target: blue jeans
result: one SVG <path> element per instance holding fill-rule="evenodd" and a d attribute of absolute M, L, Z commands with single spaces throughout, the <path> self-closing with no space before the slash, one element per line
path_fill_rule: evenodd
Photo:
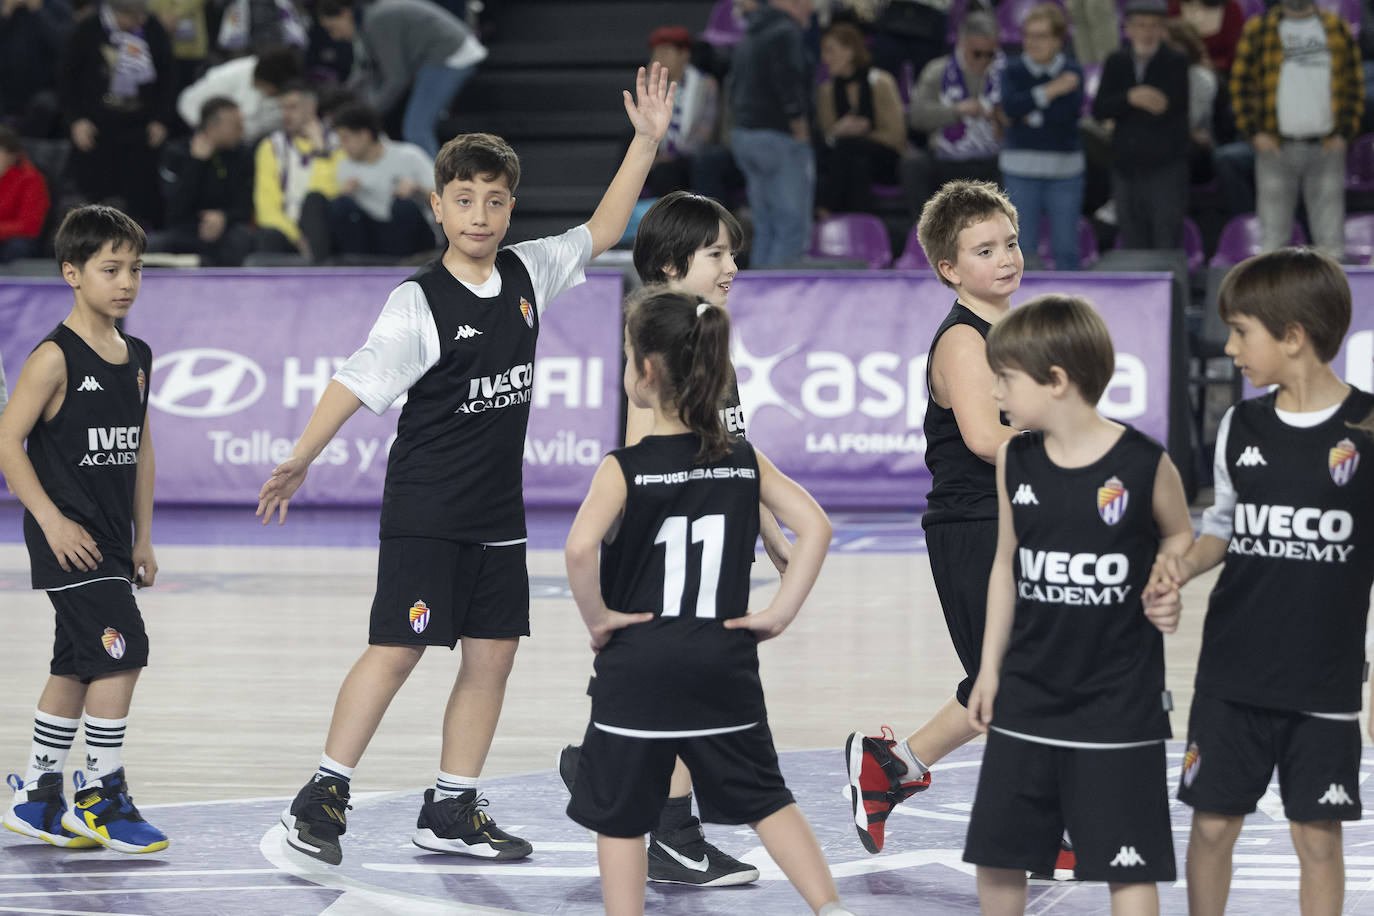
<path fill-rule="evenodd" d="M 1057 179 L 1035 178 L 1004 174 L 1003 185 L 1011 201 L 1018 211 L 1020 244 L 1028 265 L 1040 259 L 1041 215 L 1046 215 L 1050 231 L 1050 254 L 1057 270 L 1077 270 L 1081 266 L 1078 222 L 1081 214 L 1084 184 L 1083 175 Z"/>
<path fill-rule="evenodd" d="M 736 161 L 746 180 L 746 191 L 753 217 L 754 237 L 749 263 L 751 267 L 773 267 L 797 260 L 806 253 L 810 241 L 815 185 L 815 163 L 813 151 L 809 143 L 797 143 L 788 133 L 766 129 L 737 128 L 732 131 L 732 148 Z"/>
<path fill-rule="evenodd" d="M 411 89 L 410 97 L 403 116 L 402 131 L 403 139 L 421 147 L 432 157 L 436 156 L 440 145 L 436 141 L 436 124 L 442 113 L 464 84 L 476 70 L 476 66 L 456 69 L 441 65 L 426 65 L 419 70 Z"/>

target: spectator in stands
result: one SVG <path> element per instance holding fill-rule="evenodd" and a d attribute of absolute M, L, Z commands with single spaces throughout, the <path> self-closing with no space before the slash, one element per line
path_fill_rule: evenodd
<path fill-rule="evenodd" d="M 1121 28 L 1116 0 L 1065 0 L 1066 14 L 1073 32 L 1074 58 L 1082 65 L 1101 63 L 1121 46 Z"/>
<path fill-rule="evenodd" d="M 50 205 L 49 193 L 43 176 L 25 155 L 18 135 L 8 127 L 0 126 L 0 263 L 7 263 L 15 259 L 35 256 Z"/>
<path fill-rule="evenodd" d="M 177 108 L 182 119 L 189 127 L 197 124 L 204 104 L 211 98 L 224 97 L 236 102 L 243 119 L 245 136 L 250 144 L 281 127 L 281 112 L 276 100 L 283 87 L 302 78 L 301 54 L 294 48 L 282 47 L 267 50 L 262 53 L 234 59 L 211 68 L 198 80 L 183 90 L 178 97 Z"/>
<path fill-rule="evenodd" d="M 904 65 L 910 63 L 912 73 L 921 73 L 930 61 L 948 52 L 946 36 L 951 0 L 882 0 L 875 5 L 879 6 L 873 26 L 874 35 L 873 54 L 875 65 L 889 73 L 900 74 Z"/>
<path fill-rule="evenodd" d="M 363 68 L 355 68 L 356 85 L 365 101 L 384 115 L 409 92 L 402 122 L 402 136 L 407 141 L 421 147 L 433 158 L 439 149 L 435 131 L 442 114 L 488 52 L 464 22 L 429 0 L 396 0 L 364 5 L 353 0 L 319 0 L 316 17 L 334 40 L 360 41 L 366 59 Z"/>
<path fill-rule="evenodd" d="M 207 0 L 149 0 L 150 10 L 161 22 L 171 41 L 173 61 L 173 82 L 178 92 L 196 79 L 206 64 L 209 52 L 209 42 L 207 20 Z"/>
<path fill-rule="evenodd" d="M 1125 8 L 1128 43 L 1107 58 L 1091 112 L 1098 121 L 1112 121 L 1112 190 L 1122 247 L 1134 249 L 1173 249 L 1182 247 L 1182 226 L 1186 209 L 1188 185 L 1189 101 L 1188 59 L 1164 42 L 1165 0 L 1127 0 Z"/>
<path fill-rule="evenodd" d="M 996 118 L 1001 96 L 1001 73 L 1007 63 L 998 48 L 998 24 L 990 14 L 979 11 L 969 13 L 960 24 L 957 41 L 951 54 L 931 61 L 919 75 L 907 112 L 909 127 L 928 136 L 928 149 L 910 151 L 901 164 L 903 189 L 913 220 L 936 188 L 956 179 L 985 180 L 1000 184 L 1001 176 L 998 160 L 1002 145 L 1001 128 Z"/>
<path fill-rule="evenodd" d="M 1214 115 L 1219 83 L 1218 78 L 1199 35 L 1192 25 L 1180 18 L 1169 18 L 1165 25 L 1165 42 L 1188 58 L 1189 100 L 1189 182 L 1195 185 L 1211 180 L 1214 142 Z"/>
<path fill-rule="evenodd" d="M 258 231 L 254 247 L 259 251 L 281 253 L 297 252 L 308 260 L 325 257 L 329 247 L 328 202 L 337 192 L 337 163 L 342 154 L 337 149 L 337 139 L 327 132 L 318 116 L 316 91 L 303 81 L 285 86 L 278 97 L 283 127 L 259 141 L 255 155 L 254 210 Z"/>
<path fill-rule="evenodd" d="M 149 249 L 199 255 L 204 266 L 240 266 L 253 247 L 253 159 L 244 142 L 243 120 L 237 104 L 226 97 L 214 97 L 204 103 L 198 129 L 188 138 L 168 142 L 162 166 L 167 202 L 167 229 L 149 236 Z"/>
<path fill-rule="evenodd" d="M 728 96 L 734 119 L 732 147 L 736 162 L 745 176 L 754 234 L 750 262 L 753 267 L 773 267 L 798 259 L 805 253 L 810 238 L 815 184 L 815 162 L 811 139 L 811 96 L 813 68 L 802 39 L 811 14 L 811 0 L 772 0 L 771 4 L 759 5 L 748 17 L 746 36 L 735 46 L 728 82 Z"/>
<path fill-rule="evenodd" d="M 660 146 L 657 158 L 646 181 L 646 187 L 653 196 L 660 197 L 675 190 L 688 190 L 717 199 L 725 198 L 726 177 L 733 167 L 728 151 L 717 142 L 720 117 L 720 90 L 716 78 L 692 65 L 692 37 L 685 27 L 665 26 L 654 30 L 650 36 L 651 62 L 657 62 L 668 71 L 669 79 L 677 83 L 672 121 Z"/>
<path fill-rule="evenodd" d="M 21 136 L 46 138 L 54 134 L 58 125 L 57 72 L 55 67 L 72 24 L 72 11 L 66 0 L 0 0 L 0 121 L 9 122 Z"/>
<path fill-rule="evenodd" d="M 258 54 L 268 49 L 285 46 L 305 49 L 308 42 L 307 28 L 300 10 L 292 0 L 228 0 L 224 7 L 216 40 L 216 47 L 230 55 Z"/>
<path fill-rule="evenodd" d="M 1224 78 L 1229 75 L 1245 20 L 1245 16 L 1238 0 L 1169 0 L 1169 15 L 1192 25 L 1200 37 L 1215 71 Z"/>
<path fill-rule="evenodd" d="M 1313 244 L 1335 258 L 1344 256 L 1344 191 L 1347 143 L 1357 135 L 1364 102 L 1359 54 L 1347 24 L 1335 13 L 1319 11 L 1312 0 L 1287 0 L 1245 24 L 1229 80 L 1238 131 L 1250 140 L 1256 153 L 1256 199 L 1264 252 L 1289 243 L 1299 191 L 1304 197 Z"/>
<path fill-rule="evenodd" d="M 69 37 L 61 62 L 59 92 L 63 114 L 69 119 L 73 149 L 67 166 L 77 190 L 89 200 L 97 202 L 122 198 L 126 212 L 146 226 L 159 226 L 164 210 L 157 171 L 160 152 L 175 114 L 171 48 L 167 34 L 157 19 L 147 15 L 147 0 L 105 0 L 94 13 L 80 20 Z"/>
<path fill-rule="evenodd" d="M 830 212 L 872 211 L 872 184 L 897 184 L 897 163 L 907 144 L 901 99 L 896 81 L 890 73 L 874 68 L 861 31 L 851 22 L 836 22 L 825 31 L 820 42 L 821 56 L 830 76 L 816 91 L 817 121 L 825 141 L 820 154 L 817 197 L 820 206 Z"/>
<path fill-rule="evenodd" d="M 1018 212 L 1020 244 L 1028 264 L 1039 260 L 1039 236 L 1042 213 L 1049 221 L 1052 255 L 1057 270 L 1076 270 L 1080 265 L 1078 222 L 1082 208 L 1085 164 L 1078 124 L 1083 99 L 1082 70 L 1062 52 L 1068 24 L 1061 7 L 1053 3 L 1043 3 L 1033 8 L 1022 24 L 1023 54 L 1008 63 L 1003 76 L 1002 107 L 1010 122 L 1000 160 L 1004 186 Z"/>
<path fill-rule="evenodd" d="M 381 118 L 375 110 L 357 102 L 335 111 L 332 124 L 344 154 L 337 169 L 338 193 L 329 206 L 333 253 L 394 256 L 398 259 L 436 248 L 437 240 L 427 215 L 429 194 L 434 190 L 433 161 L 419 146 L 383 137 Z"/>

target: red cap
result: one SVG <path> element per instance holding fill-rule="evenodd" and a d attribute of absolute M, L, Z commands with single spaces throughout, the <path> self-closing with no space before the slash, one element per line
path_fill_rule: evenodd
<path fill-rule="evenodd" d="M 681 48 L 691 48 L 691 36 L 689 30 L 682 26 L 664 26 L 656 29 L 650 34 L 648 45 L 652 49 L 664 44 L 671 44 Z"/>

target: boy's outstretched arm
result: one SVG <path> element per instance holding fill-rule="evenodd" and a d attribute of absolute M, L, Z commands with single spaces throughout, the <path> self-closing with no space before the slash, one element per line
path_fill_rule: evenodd
<path fill-rule="evenodd" d="M 355 394 L 337 380 L 331 380 L 310 418 L 290 457 L 275 468 L 270 479 L 260 488 L 259 503 L 255 515 L 260 516 L 265 526 L 274 512 L 279 510 L 278 524 L 284 524 L 290 499 L 304 481 L 310 465 L 334 437 L 342 426 L 363 404 Z"/>
<path fill-rule="evenodd" d="M 783 474 L 759 451 L 755 449 L 760 473 L 760 497 L 763 505 L 796 534 L 796 541 L 791 550 L 786 575 L 769 606 L 763 611 L 725 620 L 723 626 L 728 629 L 749 629 L 761 641 L 780 635 L 796 616 L 817 578 L 831 541 L 832 527 L 825 513 L 806 490 Z"/>
<path fill-rule="evenodd" d="M 988 585 L 984 636 L 978 675 L 971 690 L 967 710 L 970 728 L 986 734 L 992 720 L 994 703 L 1000 684 L 1000 668 L 1009 644 L 1014 620 L 1015 603 L 1014 561 L 1017 542 L 1005 477 L 1007 446 L 1005 441 L 996 452 L 996 480 L 999 506 L 997 547 Z"/>
<path fill-rule="evenodd" d="M 132 561 L 135 586 L 140 588 L 153 586 L 158 569 L 151 539 L 151 523 L 154 499 L 155 459 L 148 414 L 146 410 L 138 457 L 132 507 L 134 538 L 131 557 Z"/>
<path fill-rule="evenodd" d="M 1157 466 L 1153 495 L 1153 517 L 1160 536 L 1159 554 L 1160 558 L 1181 556 L 1193 545 L 1194 535 L 1185 492 L 1177 469 L 1167 454 L 1162 454 Z M 1164 634 L 1176 632 L 1181 612 L 1181 603 L 1177 597 L 1177 586 L 1166 580 L 1155 581 L 1161 565 L 1158 559 L 1144 594 L 1144 611 L 1148 619 Z M 1169 561 L 1163 560 L 1166 567 Z"/>
<path fill-rule="evenodd" d="M 676 84 L 669 81 L 666 69 L 655 61 L 647 73 L 643 67 L 638 70 L 634 97 L 627 90 L 622 95 L 626 112 L 635 130 L 635 135 L 620 166 L 592 216 L 586 223 L 592 237 L 592 258 L 600 255 L 618 242 L 624 233 L 672 116 Z"/>
<path fill-rule="evenodd" d="M 62 569 L 69 572 L 73 569 L 94 571 L 103 558 L 92 536 L 79 524 L 64 516 L 45 491 L 25 450 L 23 444 L 53 398 L 62 390 L 66 380 L 66 364 L 61 350 L 56 343 L 46 342 L 39 346 L 27 360 L 15 385 L 6 409 L 0 416 L 0 471 L 5 477 L 8 486 L 39 524 Z"/>

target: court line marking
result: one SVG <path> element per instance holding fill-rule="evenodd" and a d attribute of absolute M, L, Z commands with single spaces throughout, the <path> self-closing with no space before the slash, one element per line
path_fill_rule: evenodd
<path fill-rule="evenodd" d="M 134 875 L 150 874 L 159 877 L 184 877 L 216 875 L 280 874 L 282 870 L 274 868 L 249 869 L 165 870 L 159 869 L 154 872 L 113 871 L 107 872 L 82 872 L 26 873 L 0 874 L 0 879 L 31 880 L 98 878 L 128 878 Z"/>
<path fill-rule="evenodd" d="M 0 892 L 0 899 L 35 897 L 66 896 L 90 896 L 132 894 L 160 894 L 206 892 L 298 890 L 319 891 L 320 887 L 313 884 L 279 884 L 275 885 L 236 885 L 212 887 L 198 886 L 167 888 L 146 888 L 133 886 L 103 889 L 52 890 L 21 892 Z"/>

